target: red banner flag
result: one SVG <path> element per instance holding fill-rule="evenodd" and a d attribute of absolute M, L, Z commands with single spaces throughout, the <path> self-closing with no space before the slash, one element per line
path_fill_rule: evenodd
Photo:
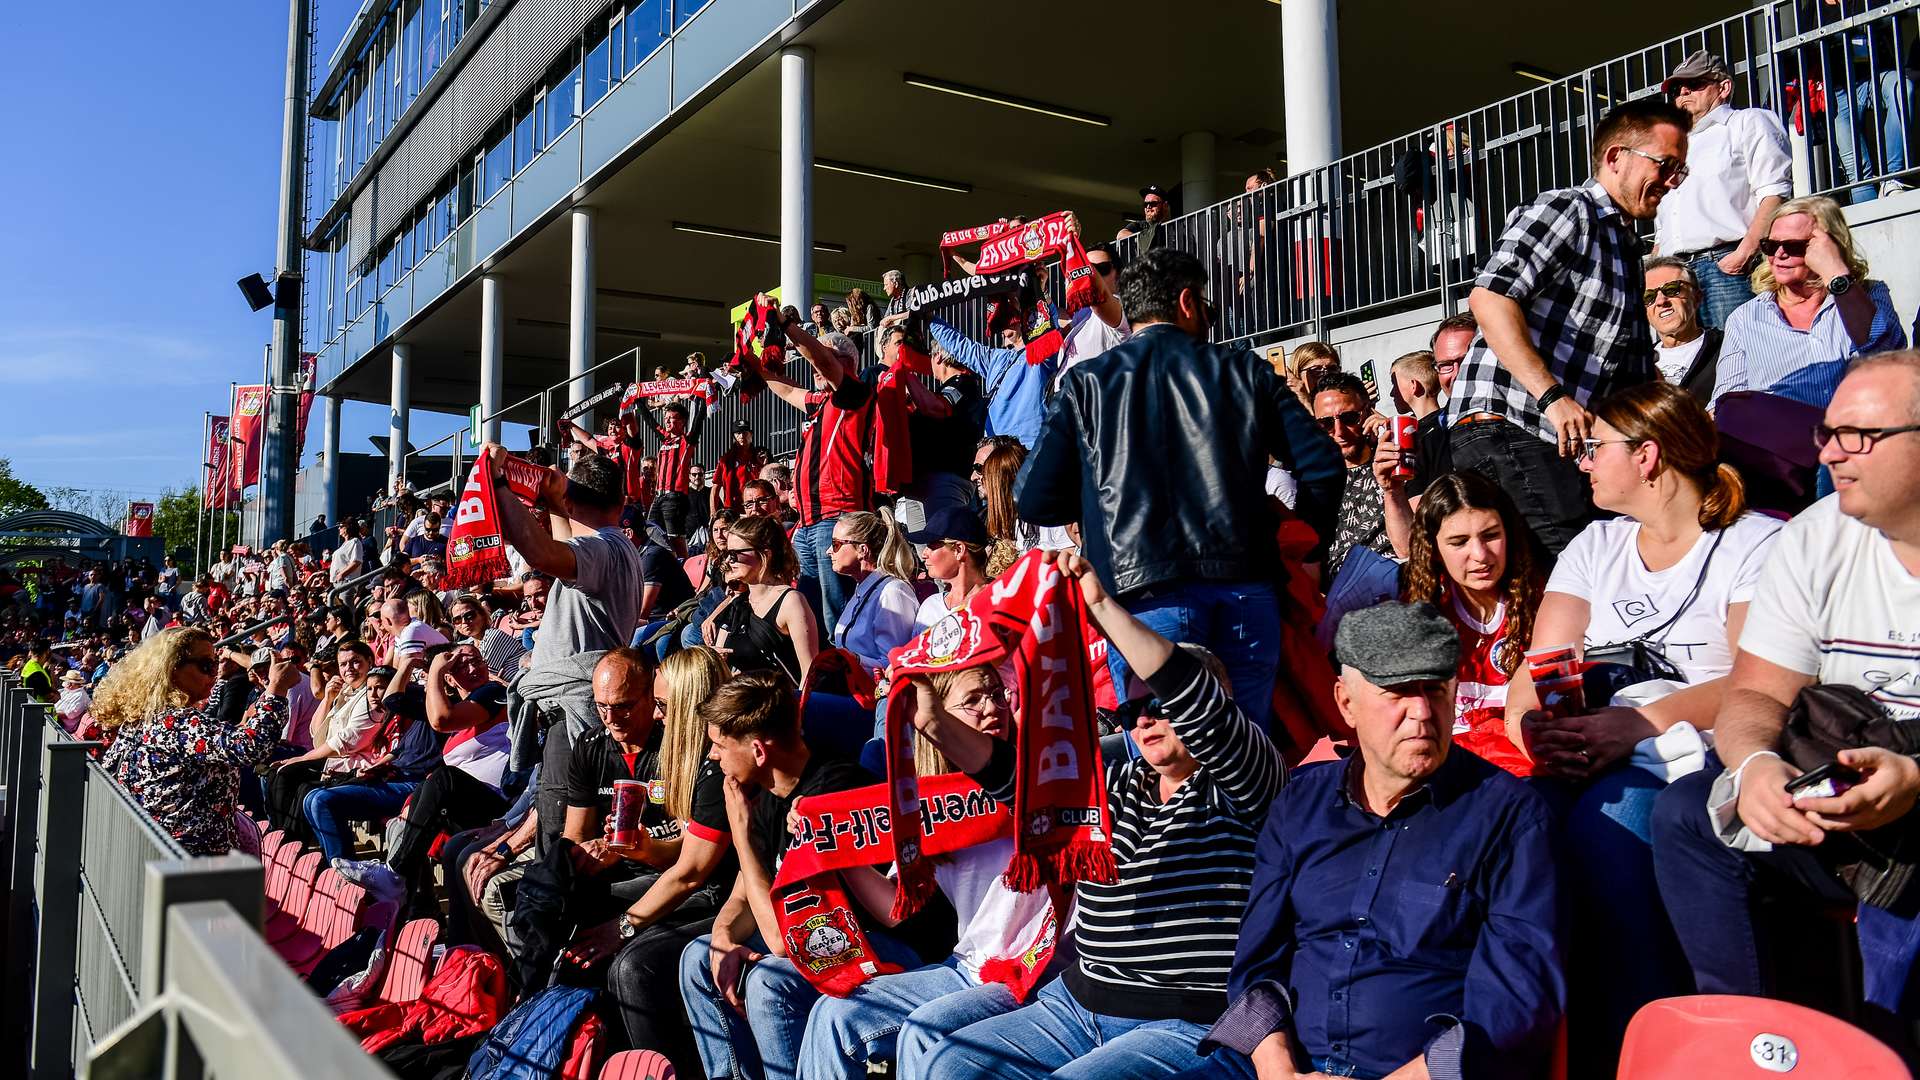
<path fill-rule="evenodd" d="M 237 503 L 234 479 L 232 444 L 230 436 L 230 421 L 228 416 L 211 416 L 207 427 L 208 437 L 206 452 L 207 469 L 203 487 L 203 507 L 225 509 Z"/>
<path fill-rule="evenodd" d="M 235 487 L 241 489 L 259 482 L 264 436 L 263 424 L 266 395 L 264 385 L 254 384 L 235 386 L 233 393 L 233 407 L 230 427 L 235 463 Z"/>
<path fill-rule="evenodd" d="M 295 440 L 296 448 L 296 462 L 303 456 L 306 431 L 316 388 L 317 370 L 317 358 L 315 354 L 303 353 L 300 359 L 299 381 L 300 395 L 298 403 Z"/>
<path fill-rule="evenodd" d="M 130 537 L 149 537 L 153 535 L 153 518 L 155 507 L 151 502 L 129 502 L 124 534 Z"/>

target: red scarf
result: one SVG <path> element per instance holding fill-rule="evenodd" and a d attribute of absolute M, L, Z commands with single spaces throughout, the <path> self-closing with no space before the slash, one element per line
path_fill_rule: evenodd
<path fill-rule="evenodd" d="M 727 365 L 739 377 L 734 388 L 743 402 L 750 400 L 765 388 L 764 372 L 769 369 L 778 369 L 784 364 L 783 353 L 784 337 L 774 325 L 780 319 L 781 309 L 776 303 L 761 304 L 756 297 L 734 332 L 734 351 Z"/>
<path fill-rule="evenodd" d="M 1010 660 L 1017 703 L 1016 850 L 1004 879 L 1007 887 L 1021 892 L 1083 880 L 1110 882 L 1117 878 L 1111 852 L 1111 823 L 1091 701 L 1090 672 L 1083 632 L 1086 615 L 1079 592 L 1038 549 L 1026 553 L 970 602 L 891 654 L 893 677 L 886 723 L 890 805 L 896 832 L 898 883 L 892 916 L 904 919 L 931 895 L 937 884 L 921 848 L 917 775 L 907 734 L 910 718 L 908 677 Z"/>
<path fill-rule="evenodd" d="M 950 249 L 984 241 L 975 264 L 975 274 L 991 274 L 1057 254 L 1062 255 L 1062 269 L 1066 279 L 1065 309 L 1068 317 L 1093 301 L 1092 269 L 1080 238 L 1070 227 L 1068 212 L 1059 210 L 1014 229 L 1003 222 L 943 233 L 941 241 L 943 255 Z"/>
<path fill-rule="evenodd" d="M 640 400 L 668 397 L 686 397 L 699 396 L 710 404 L 717 402 L 717 393 L 710 379 L 681 378 L 633 384 L 626 392 L 620 403 L 619 411 L 624 412 L 632 410 Z"/>
<path fill-rule="evenodd" d="M 500 527 L 493 476 L 487 465 L 487 457 L 476 458 L 456 511 L 448 539 L 446 577 L 449 586 L 455 589 L 474 588 L 506 577 L 510 571 Z M 530 505 L 538 497 L 545 469 L 508 455 L 504 471 L 511 492 Z"/>
<path fill-rule="evenodd" d="M 902 380 L 922 375 L 931 376 L 931 362 L 927 354 L 911 344 L 903 342 L 898 348 L 897 358 L 893 365 L 877 379 L 875 389 L 875 438 L 873 464 L 875 489 L 883 493 L 896 494 L 904 490 L 914 479 L 912 449 L 910 437 L 910 397 Z"/>

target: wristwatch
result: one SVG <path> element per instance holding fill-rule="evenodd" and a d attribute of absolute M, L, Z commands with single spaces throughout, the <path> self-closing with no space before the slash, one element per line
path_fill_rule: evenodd
<path fill-rule="evenodd" d="M 493 850 L 493 854 L 504 861 L 511 862 L 515 856 L 509 844 L 505 841 L 500 841 Z"/>
<path fill-rule="evenodd" d="M 629 940 L 637 934 L 638 930 L 628 913 L 623 912 L 620 917 L 620 927 L 619 934 L 622 940 Z"/>
<path fill-rule="evenodd" d="M 1830 278 L 1826 283 L 1826 288 L 1830 295 L 1837 297 L 1843 295 L 1853 287 L 1854 281 L 1851 275 L 1843 274 Z"/>

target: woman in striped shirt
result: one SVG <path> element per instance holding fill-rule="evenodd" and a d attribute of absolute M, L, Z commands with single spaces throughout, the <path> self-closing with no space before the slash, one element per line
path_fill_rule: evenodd
<path fill-rule="evenodd" d="M 1105 763 L 1117 881 L 1080 884 L 1071 932 L 1076 961 L 1021 1009 L 965 1027 L 936 1044 L 923 1061 L 902 1061 L 901 1078 L 1045 1077 L 1070 1064 L 1078 1075 L 1168 1076 L 1200 1063 L 1196 1045 L 1227 1004 L 1225 987 L 1251 886 L 1255 844 L 1270 804 L 1285 782 L 1284 765 L 1270 740 L 1232 702 L 1218 659 L 1195 646 L 1177 646 L 1144 625 L 1107 594 L 1083 558 L 1060 552 L 1058 568 L 1079 582 L 1090 617 L 1129 663 L 1134 691 L 1124 709 L 1141 756 Z M 946 755 L 999 799 L 1013 799 L 1013 756 L 1010 745 L 952 725 L 923 729 Z"/>

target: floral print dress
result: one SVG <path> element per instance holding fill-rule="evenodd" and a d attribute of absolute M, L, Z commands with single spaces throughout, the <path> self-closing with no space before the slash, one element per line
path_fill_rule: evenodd
<path fill-rule="evenodd" d="M 266 761 L 274 749 L 287 715 L 287 698 L 263 693 L 247 710 L 237 727 L 216 722 L 227 683 L 220 683 L 204 706 L 170 709 L 130 730 L 122 730 L 103 756 L 102 764 L 146 811 L 193 856 L 226 855 L 233 845 L 233 818 L 242 770 Z"/>

